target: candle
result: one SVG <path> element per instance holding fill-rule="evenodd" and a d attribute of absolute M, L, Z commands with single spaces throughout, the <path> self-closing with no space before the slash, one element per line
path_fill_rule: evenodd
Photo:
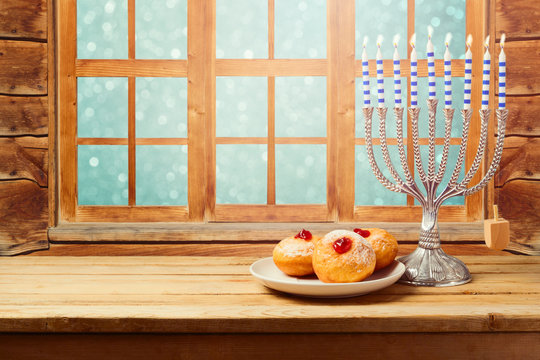
<path fill-rule="evenodd" d="M 445 109 L 450 109 L 452 106 L 452 98 L 451 75 L 451 55 L 449 51 L 449 44 L 452 37 L 451 33 L 447 33 L 446 37 L 445 42 L 446 49 L 444 55 L 444 78 L 445 100 Z"/>
<path fill-rule="evenodd" d="M 464 91 L 464 110 L 469 110 L 471 103 L 471 94 L 472 72 L 472 51 L 471 53 L 472 36 L 470 33 L 467 38 L 467 51 L 465 55 L 465 68 Z"/>
<path fill-rule="evenodd" d="M 503 33 L 501 37 L 500 43 L 501 51 L 499 55 L 499 109 L 504 109 L 506 104 L 506 57 L 504 51 L 505 34 Z"/>
<path fill-rule="evenodd" d="M 416 35 L 415 32 L 411 37 L 410 44 L 412 48 L 410 58 L 411 63 L 410 64 L 411 77 L 410 78 L 411 90 L 410 94 L 411 98 L 411 108 L 416 108 L 418 104 L 417 103 L 418 85 L 417 80 L 418 82 L 417 71 L 417 55 L 415 47 Z"/>
<path fill-rule="evenodd" d="M 396 108 L 400 108 L 402 103 L 401 94 L 401 86 L 400 63 L 400 59 L 399 54 L 397 49 L 400 36 L 398 33 L 394 37 L 393 41 L 395 49 L 394 51 L 393 58 L 394 82 L 395 106 Z"/>
<path fill-rule="evenodd" d="M 363 82 L 364 104 L 364 108 L 370 107 L 370 85 L 369 74 L 368 59 L 366 49 L 366 45 L 368 40 L 367 36 L 365 37 L 364 37 L 362 57 L 362 66 Z"/>
<path fill-rule="evenodd" d="M 484 45 L 486 49 L 483 60 L 482 95 L 482 104 L 481 109 L 488 109 L 489 103 L 489 96 L 490 74 L 490 62 L 491 64 L 489 49 L 489 34 L 486 38 Z"/>
<path fill-rule="evenodd" d="M 428 79 L 429 99 L 431 100 L 436 98 L 435 79 L 434 47 L 431 39 L 433 32 L 433 27 L 428 26 L 428 37 L 427 50 L 428 72 Z"/>
<path fill-rule="evenodd" d="M 381 51 L 381 44 L 383 40 L 382 34 L 377 37 L 377 46 L 378 48 L 376 56 L 377 81 L 378 97 L 378 107 L 383 109 L 384 105 L 384 88 L 383 67 L 383 63 Z"/>

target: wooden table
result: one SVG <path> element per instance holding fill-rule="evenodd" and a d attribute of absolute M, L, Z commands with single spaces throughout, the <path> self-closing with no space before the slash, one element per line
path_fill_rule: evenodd
<path fill-rule="evenodd" d="M 313 299 L 290 296 L 265 288 L 248 273 L 249 266 L 256 257 L 84 257 L 24 257 L 0 258 L 0 359 L 48 358 L 59 359 L 154 359 L 158 358 L 197 359 L 230 358 L 279 359 L 359 358 L 370 351 L 372 359 L 413 358 L 540 359 L 540 257 L 514 256 L 461 256 L 473 275 L 473 282 L 458 287 L 438 288 L 413 287 L 397 284 L 372 294 L 348 299 Z"/>

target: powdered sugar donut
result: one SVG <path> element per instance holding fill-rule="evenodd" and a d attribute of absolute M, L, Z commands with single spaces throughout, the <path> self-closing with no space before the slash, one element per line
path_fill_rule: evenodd
<path fill-rule="evenodd" d="M 354 232 L 365 238 L 370 243 L 374 250 L 376 255 L 376 262 L 375 271 L 384 268 L 392 263 L 397 255 L 398 251 L 398 243 L 394 236 L 387 232 L 386 230 L 378 228 L 369 228 L 365 229 L 354 229 Z"/>
<path fill-rule="evenodd" d="M 289 237 L 282 240 L 277 244 L 273 251 L 273 260 L 277 267 L 286 274 L 292 276 L 304 276 L 313 274 L 312 257 L 315 244 L 320 238 L 312 235 L 308 230 L 303 230 L 293 237 Z"/>

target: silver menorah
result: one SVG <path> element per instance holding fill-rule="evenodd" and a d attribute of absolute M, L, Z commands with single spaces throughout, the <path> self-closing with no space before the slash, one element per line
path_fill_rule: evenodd
<path fill-rule="evenodd" d="M 435 140 L 437 99 L 428 99 L 427 103 L 428 111 L 428 158 L 427 175 L 424 170 L 419 147 L 419 130 L 418 123 L 420 108 L 409 108 L 412 127 L 412 140 L 415 165 L 419 179 L 426 191 L 425 196 L 420 190 L 409 169 L 403 141 L 403 108 L 398 107 L 394 108 L 397 131 L 397 143 L 399 156 L 405 179 L 401 179 L 391 161 L 388 149 L 386 135 L 386 122 L 387 108 L 378 106 L 377 111 L 380 122 L 380 145 L 384 161 L 395 183 L 386 178 L 378 167 L 374 157 L 372 139 L 372 125 L 373 107 L 364 108 L 366 140 L 368 158 L 373 171 L 379 182 L 390 190 L 411 195 L 422 205 L 423 215 L 418 245 L 415 251 L 399 260 L 406 265 L 406 270 L 399 282 L 420 286 L 453 286 L 468 283 L 472 279 L 469 270 L 462 261 L 445 253 L 441 248 L 437 219 L 440 207 L 445 200 L 457 196 L 467 196 L 479 191 L 487 185 L 494 175 L 498 167 L 502 154 L 508 109 L 496 109 L 496 115 L 498 122 L 498 135 L 493 158 L 489 168 L 482 180 L 477 184 L 468 188 L 469 183 L 479 168 L 484 154 L 487 141 L 488 124 L 491 109 L 480 110 L 481 126 L 479 146 L 472 164 L 462 180 L 458 181 L 459 176 L 465 160 L 469 129 L 472 113 L 471 109 L 461 110 L 463 121 L 463 131 L 456 165 L 449 181 L 444 189 L 437 196 L 437 188 L 441 183 L 447 167 L 454 109 L 443 109 L 445 120 L 445 134 L 441 162 L 435 172 Z"/>

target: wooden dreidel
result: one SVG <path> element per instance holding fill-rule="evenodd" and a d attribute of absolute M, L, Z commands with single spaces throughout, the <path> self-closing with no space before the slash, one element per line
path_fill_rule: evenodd
<path fill-rule="evenodd" d="M 497 205 L 493 205 L 494 213 L 494 219 L 488 219 L 484 221 L 484 228 L 485 242 L 488 248 L 496 250 L 501 250 L 505 249 L 509 242 L 509 223 L 508 221 L 498 217 L 498 209 Z"/>

